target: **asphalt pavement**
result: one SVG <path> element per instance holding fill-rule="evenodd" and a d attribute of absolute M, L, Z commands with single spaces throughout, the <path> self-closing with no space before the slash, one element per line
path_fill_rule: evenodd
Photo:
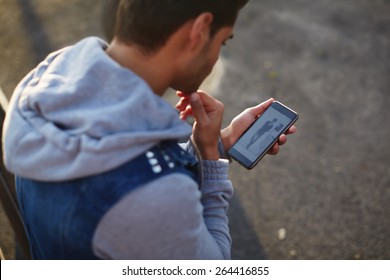
<path fill-rule="evenodd" d="M 225 104 L 224 125 L 228 124 L 232 118 L 246 108 L 272 97 L 286 104 L 300 114 L 297 133 L 290 137 L 277 156 L 266 156 L 253 170 L 248 171 L 234 162 L 231 166 L 230 177 L 235 187 L 235 194 L 229 210 L 234 259 L 390 259 L 390 151 L 388 144 L 390 127 L 390 0 L 316 0 L 251 0 L 242 12 L 236 26 L 234 39 L 224 48 L 218 65 L 205 87 Z M 0 54 L 0 86 L 9 98 L 18 81 L 50 52 L 73 43 L 87 36 L 103 36 L 101 1 L 83 0 L 54 1 L 34 0 L 0 0 L 0 43 L 2 47 Z M 13 235 L 5 216 L 0 208 L 0 245 L 6 258 L 15 258 Z"/>

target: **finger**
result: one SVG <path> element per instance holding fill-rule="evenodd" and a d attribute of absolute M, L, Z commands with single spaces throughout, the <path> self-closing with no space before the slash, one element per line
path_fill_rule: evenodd
<path fill-rule="evenodd" d="M 274 101 L 274 99 L 272 98 L 269 99 L 263 102 L 256 106 L 249 108 L 248 110 L 252 115 L 256 117 L 263 113 Z"/>
<path fill-rule="evenodd" d="M 189 93 L 185 93 L 181 91 L 176 91 L 176 95 L 180 97 L 188 98 L 190 95 Z"/>
<path fill-rule="evenodd" d="M 192 93 L 189 99 L 192 110 L 192 113 L 195 118 L 197 121 L 198 122 L 202 123 L 207 121 L 207 115 L 205 111 L 204 106 L 200 97 L 199 93 Z"/>
<path fill-rule="evenodd" d="M 295 127 L 294 125 L 290 127 L 285 134 L 287 135 L 296 133 L 297 130 L 296 125 Z"/>
<path fill-rule="evenodd" d="M 287 141 L 287 136 L 284 134 L 283 134 L 279 137 L 278 142 L 279 145 L 284 145 Z"/>
<path fill-rule="evenodd" d="M 192 110 L 193 109 L 189 106 L 184 109 L 185 110 L 180 111 L 180 119 L 185 120 L 190 116 L 192 116 L 193 115 Z"/>
<path fill-rule="evenodd" d="M 188 98 L 181 98 L 176 105 L 176 109 L 180 111 L 186 110 L 184 109 L 189 105 L 189 101 Z"/>
<path fill-rule="evenodd" d="M 268 154 L 272 155 L 276 155 L 279 151 L 279 144 L 277 143 L 276 142 L 268 152 Z"/>

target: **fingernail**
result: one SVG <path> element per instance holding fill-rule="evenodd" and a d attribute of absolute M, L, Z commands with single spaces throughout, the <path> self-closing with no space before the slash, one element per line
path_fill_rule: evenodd
<path fill-rule="evenodd" d="M 199 95 L 196 93 L 192 93 L 190 96 L 191 101 L 197 101 L 199 99 Z"/>

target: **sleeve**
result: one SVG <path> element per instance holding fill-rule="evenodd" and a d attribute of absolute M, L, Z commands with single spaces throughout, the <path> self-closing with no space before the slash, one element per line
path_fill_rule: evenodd
<path fill-rule="evenodd" d="M 228 162 L 225 160 L 204 162 L 205 182 L 204 188 L 200 191 L 197 184 L 187 176 L 180 174 L 173 174 L 165 176 L 151 183 L 140 187 L 129 194 L 107 212 L 99 223 L 95 232 L 93 240 L 93 250 L 98 257 L 106 259 L 230 259 L 231 241 L 229 232 L 227 215 L 228 201 L 233 193 L 233 187 L 227 176 Z"/>
<path fill-rule="evenodd" d="M 219 137 L 218 144 L 218 148 L 219 154 L 221 159 L 226 159 L 230 162 L 232 162 L 232 159 L 225 150 L 221 139 Z M 196 150 L 191 141 L 187 141 L 189 142 L 179 144 L 181 147 L 188 152 L 192 153 L 194 155 L 196 154 Z"/>

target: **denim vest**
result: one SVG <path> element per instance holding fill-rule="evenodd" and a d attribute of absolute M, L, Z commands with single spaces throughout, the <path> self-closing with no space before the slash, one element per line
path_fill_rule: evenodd
<path fill-rule="evenodd" d="M 198 163 L 193 155 L 183 150 L 176 142 L 166 141 L 155 146 L 145 153 L 115 169 L 98 175 L 62 182 L 42 182 L 16 176 L 16 180 L 18 200 L 30 244 L 33 259 L 95 259 L 99 258 L 92 252 L 92 239 L 98 223 L 104 214 L 123 197 L 136 188 L 166 175 L 174 173 L 183 173 L 189 176 L 199 184 L 197 170 Z"/>

